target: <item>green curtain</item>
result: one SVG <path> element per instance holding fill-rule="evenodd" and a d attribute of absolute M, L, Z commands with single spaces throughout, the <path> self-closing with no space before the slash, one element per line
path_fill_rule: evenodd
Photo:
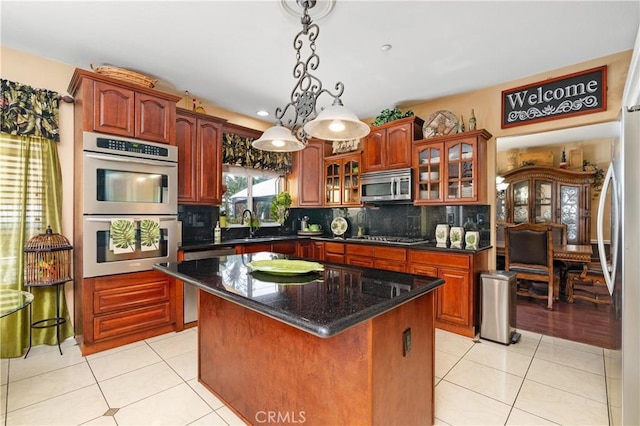
<path fill-rule="evenodd" d="M 250 138 L 244 138 L 236 134 L 230 133 L 223 133 L 223 164 L 265 170 L 277 171 L 285 174 L 291 172 L 292 168 L 292 157 L 291 153 L 275 152 L 264 151 L 253 148 L 251 144 L 254 139 Z"/>
<path fill-rule="evenodd" d="M 59 139 L 58 128 L 58 94 L 52 91 L 36 89 L 2 79 L 2 96 L 0 100 L 1 117 L 0 158 L 2 169 L 0 176 L 0 287 L 26 291 L 24 284 L 24 246 L 30 238 L 45 231 L 48 224 L 56 234 L 61 232 L 62 198 L 62 179 L 56 143 Z M 0 319 L 0 358 L 21 357 L 29 344 L 29 329 L 31 321 L 28 308 Z M 33 288 L 34 300 L 31 306 L 34 321 L 56 316 L 55 296 L 56 286 Z M 56 345 L 57 340 L 55 327 L 39 329 L 33 329 L 33 345 Z M 60 340 L 74 335 L 63 291 L 60 306 L 60 315 L 68 321 L 60 327 Z"/>

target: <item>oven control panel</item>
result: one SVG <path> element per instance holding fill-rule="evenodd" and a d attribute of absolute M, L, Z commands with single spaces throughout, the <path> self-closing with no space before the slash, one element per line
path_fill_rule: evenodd
<path fill-rule="evenodd" d="M 99 137 L 97 140 L 97 147 L 107 149 L 113 151 L 117 151 L 131 153 L 143 154 L 158 157 L 169 157 L 169 152 L 167 148 L 140 142 L 133 142 L 126 140 L 122 140 Z"/>

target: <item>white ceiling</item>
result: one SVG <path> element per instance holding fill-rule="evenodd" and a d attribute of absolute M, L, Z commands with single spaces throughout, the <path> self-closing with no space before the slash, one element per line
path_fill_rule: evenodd
<path fill-rule="evenodd" d="M 490 86 L 623 51 L 632 49 L 640 23 L 640 1 L 374 1 L 338 0 L 329 15 L 316 21 L 321 30 L 316 44 L 321 63 L 316 73 L 327 89 L 340 80 L 346 85 L 342 101 L 361 118 L 375 116 L 382 110 Z M 287 103 L 295 83 L 292 73 L 295 57 L 293 38 L 301 29 L 300 21 L 284 14 L 278 0 L 248 1 L 69 1 L 3 1 L 1 5 L 1 43 L 6 46 L 87 69 L 94 65 L 113 65 L 141 72 L 159 80 L 157 87 L 183 92 L 187 90 L 196 97 L 223 108 L 252 116 L 260 109 L 268 110 L 272 122 L 274 109 Z M 383 53 L 381 46 L 388 43 L 394 47 Z M 321 98 L 320 106 L 327 106 L 330 100 Z"/>

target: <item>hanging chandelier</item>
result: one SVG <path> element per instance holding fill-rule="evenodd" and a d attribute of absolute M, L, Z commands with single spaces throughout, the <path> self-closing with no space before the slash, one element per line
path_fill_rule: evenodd
<path fill-rule="evenodd" d="M 370 132 L 369 126 L 358 119 L 354 113 L 344 107 L 340 98 L 344 91 L 344 85 L 341 81 L 335 84 L 335 94 L 323 87 L 321 80 L 310 72 L 317 70 L 320 60 L 316 52 L 315 42 L 319 34 L 319 26 L 313 23 L 309 14 L 309 9 L 315 6 L 317 0 L 297 0 L 297 4 L 304 9 L 301 19 L 302 29 L 294 39 L 294 46 L 296 53 L 296 63 L 293 70 L 293 75 L 297 82 L 291 93 L 290 102 L 282 108 L 278 107 L 275 112 L 276 125 L 266 130 L 261 137 L 252 143 L 253 147 L 265 151 L 288 152 L 301 150 L 305 148 L 310 137 L 331 141 L 357 139 L 364 137 Z M 319 97 L 326 93 L 333 98 L 333 104 L 317 113 L 317 101 Z M 302 59 L 301 51 L 305 43 L 306 36 L 310 52 L 308 58 Z M 282 124 L 285 116 L 290 110 L 292 118 L 287 120 L 287 127 Z"/>

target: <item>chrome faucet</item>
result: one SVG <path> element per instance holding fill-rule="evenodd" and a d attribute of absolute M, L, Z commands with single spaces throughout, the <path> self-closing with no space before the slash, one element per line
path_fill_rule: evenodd
<path fill-rule="evenodd" d="M 244 223 L 246 213 L 249 213 L 249 238 L 253 238 L 254 237 L 257 230 L 257 228 L 253 226 L 254 222 L 253 213 L 250 209 L 245 209 L 242 213 L 242 219 Z"/>

